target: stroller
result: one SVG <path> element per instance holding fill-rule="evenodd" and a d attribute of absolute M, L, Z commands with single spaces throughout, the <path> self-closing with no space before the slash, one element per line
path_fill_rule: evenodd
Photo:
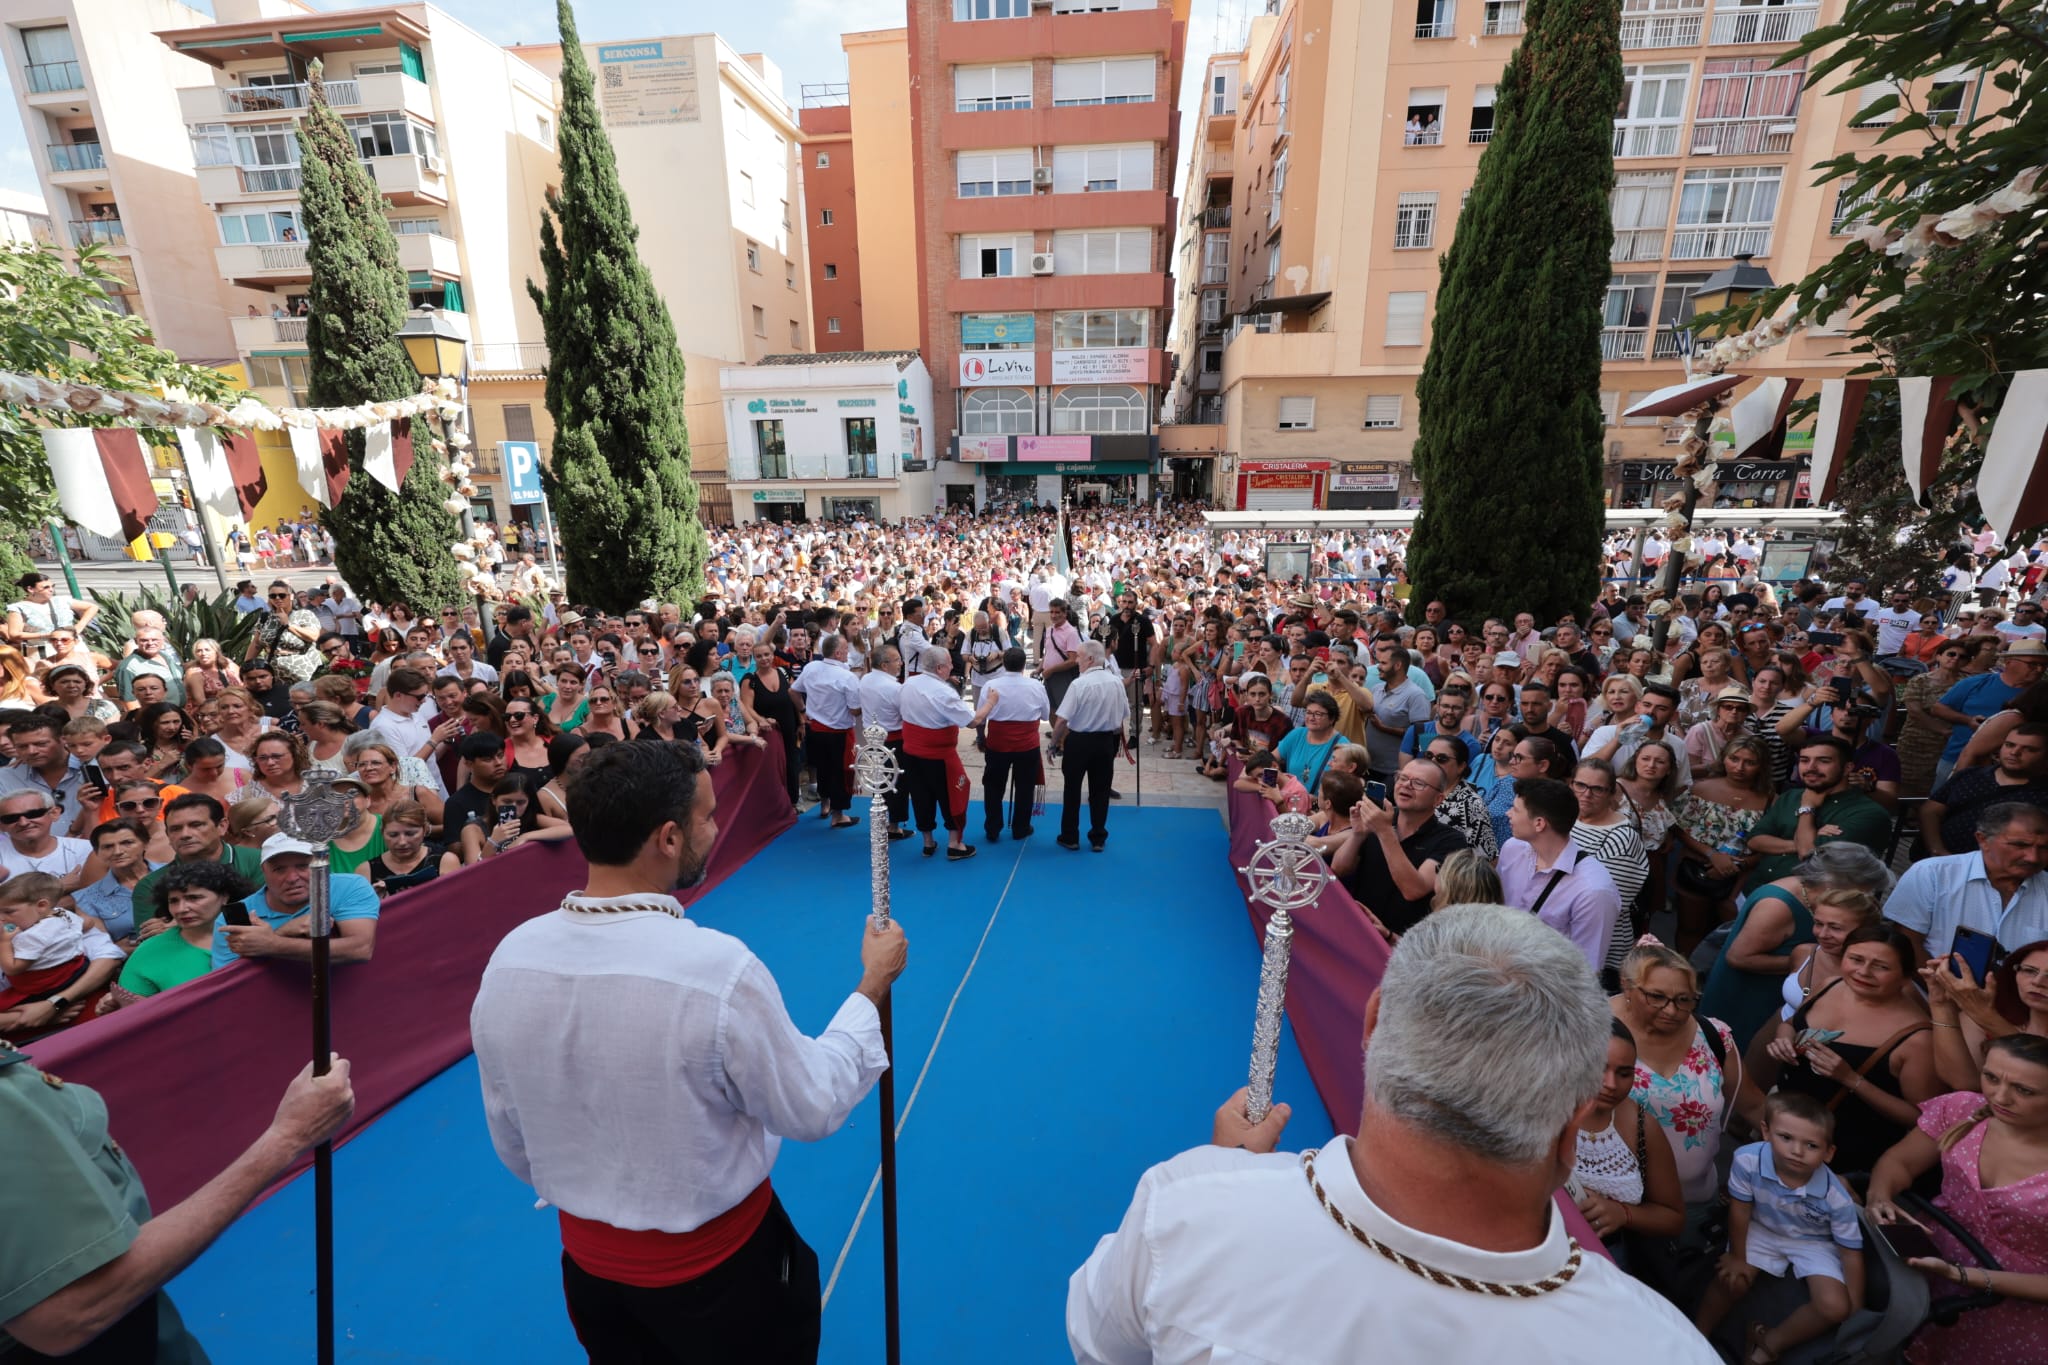
<path fill-rule="evenodd" d="M 1924 1324 L 1952 1325 L 1963 1312 L 1995 1305 L 2005 1297 L 1988 1291 L 1934 1298 L 1928 1280 L 1891 1251 L 1866 1214 L 1859 1214 L 1864 1238 L 1865 1290 L 1863 1306 L 1840 1325 L 1833 1335 L 1808 1342 L 1780 1356 L 1781 1365 L 1885 1365 L 1902 1360 L 1906 1343 Z M 1713 1334 L 1713 1344 L 1729 1360 L 1742 1362 L 1751 1322 L 1779 1322 L 1803 1301 L 1804 1287 L 1795 1279 L 1760 1276 L 1755 1286 Z M 1945 1212 L 1908 1191 L 1894 1201 L 1922 1225 L 1942 1227 L 1964 1247 L 1978 1268 L 2002 1269 L 1976 1239 Z"/>

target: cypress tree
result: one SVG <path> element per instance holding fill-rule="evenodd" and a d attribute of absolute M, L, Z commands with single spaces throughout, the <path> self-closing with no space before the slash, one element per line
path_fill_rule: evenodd
<path fill-rule="evenodd" d="M 420 380 L 399 338 L 407 314 L 407 289 L 383 202 L 349 132 L 328 104 L 318 62 L 309 74 L 310 106 L 298 130 L 302 178 L 301 205 L 311 276 L 307 330 L 310 406 L 342 407 L 403 398 L 419 390 Z M 365 433 L 347 433 L 351 474 L 342 498 L 320 516 L 336 541 L 335 564 L 361 598 L 429 607 L 457 601 L 464 592 L 448 547 L 459 535 L 458 521 L 442 505 L 446 495 L 427 423 L 415 417 L 412 425 L 415 461 L 397 494 L 369 476 L 364 467 Z"/>
<path fill-rule="evenodd" d="M 684 364 L 669 312 L 636 251 L 637 230 L 617 173 L 615 154 L 598 116 L 592 81 L 568 0 L 557 0 L 562 52 L 559 193 L 550 190 L 540 229 L 545 288 L 527 282 L 541 315 L 550 357 L 545 400 L 555 425 L 552 463 L 544 475 L 560 531 L 569 595 L 608 611 L 623 611 L 649 595 L 675 601 L 697 592 L 708 547 L 690 469 L 684 414 Z"/>
<path fill-rule="evenodd" d="M 1604 505 L 1602 490 L 1604 422 L 1600 405 L 1602 308 L 1610 271 L 1613 120 L 1622 95 L 1618 0 L 1531 0 L 1526 38 L 1512 55 L 1497 89 L 1494 130 L 1442 266 L 1430 350 L 1417 389 L 1419 424 L 1413 456 L 1423 500 L 1408 562 L 1414 586 L 1411 610 L 1442 599 L 1453 619 L 1475 620 L 1527 609 L 1547 624 L 1566 611 L 1584 613 L 1597 594 Z"/>

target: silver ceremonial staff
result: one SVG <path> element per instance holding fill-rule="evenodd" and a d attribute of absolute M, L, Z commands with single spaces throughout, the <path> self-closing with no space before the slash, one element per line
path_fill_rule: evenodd
<path fill-rule="evenodd" d="M 311 951 L 314 1075 L 324 1075 L 330 1070 L 331 1040 L 330 999 L 330 945 L 331 931 L 329 842 L 354 826 L 358 813 L 352 795 L 332 785 L 341 775 L 321 768 L 306 773 L 304 792 L 280 798 L 279 830 L 312 846 L 308 907 Z M 332 1143 L 323 1141 L 315 1150 L 316 1314 L 319 1365 L 331 1365 L 335 1358 L 333 1226 Z"/>
<path fill-rule="evenodd" d="M 891 995 L 885 994 L 878 1006 L 880 1030 L 890 1063 L 878 1082 L 878 1100 L 881 1113 L 880 1150 L 885 1328 L 885 1359 L 888 1365 L 898 1365 L 900 1358 L 895 1140 L 896 1134 Z M 891 919 L 890 874 L 887 799 L 898 781 L 898 761 L 887 745 L 887 731 L 877 724 L 865 727 L 855 753 L 854 770 L 859 792 L 869 798 L 867 817 L 870 834 L 872 922 L 877 929 L 887 928 Z"/>
<path fill-rule="evenodd" d="M 1255 1123 L 1263 1120 L 1271 1109 L 1278 1048 L 1283 1021 L 1293 933 L 1292 913 L 1315 903 L 1332 877 L 1319 852 L 1306 842 L 1315 825 L 1308 815 L 1288 813 L 1273 818 L 1271 839 L 1260 843 L 1247 865 L 1239 869 L 1251 885 L 1250 897 L 1271 909 L 1265 932 L 1248 1086 L 1247 1115 Z"/>

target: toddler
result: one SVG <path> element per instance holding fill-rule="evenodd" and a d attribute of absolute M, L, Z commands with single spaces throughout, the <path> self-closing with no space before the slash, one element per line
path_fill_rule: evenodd
<path fill-rule="evenodd" d="M 70 721 L 61 728 L 60 739 L 67 752 L 81 765 L 92 763 L 111 740 L 106 723 L 90 715 Z"/>
<path fill-rule="evenodd" d="M 59 879 L 48 874 L 31 872 L 16 875 L 0 885 L 0 973 L 5 973 L 6 985 L 0 989 L 0 1012 L 59 996 L 83 975 L 89 963 L 84 952 L 85 921 L 75 912 L 58 905 L 65 892 Z"/>
<path fill-rule="evenodd" d="M 1728 1182 L 1730 1246 L 1695 1315 L 1695 1325 L 1707 1335 L 1748 1291 L 1760 1270 L 1771 1275 L 1796 1274 L 1808 1288 L 1808 1301 L 1775 1326 L 1753 1325 L 1749 1338 L 1748 1365 L 1768 1365 L 1787 1349 L 1825 1333 L 1846 1319 L 1863 1298 L 1862 1238 L 1853 1194 L 1826 1164 L 1834 1156 L 1834 1114 L 1807 1094 L 1777 1092 L 1766 1104 L 1766 1141 L 1746 1145 L 1736 1152 Z"/>

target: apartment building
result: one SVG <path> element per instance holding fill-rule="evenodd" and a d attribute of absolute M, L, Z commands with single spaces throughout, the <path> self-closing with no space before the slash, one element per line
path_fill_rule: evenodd
<path fill-rule="evenodd" d="M 854 195 L 859 208 L 853 227 L 822 221 L 825 204 L 813 205 L 806 219 L 813 257 L 820 262 L 841 260 L 850 246 L 860 263 L 860 305 L 863 345 L 875 350 L 916 350 L 923 340 L 918 291 L 919 259 L 912 150 L 911 82 L 907 28 L 842 33 L 841 46 L 847 57 L 851 148 L 856 172 Z"/>
<path fill-rule="evenodd" d="M 1230 506 L 1392 508 L 1420 496 L 1409 462 L 1417 418 L 1414 388 L 1427 348 L 1440 265 L 1493 129 L 1494 86 L 1522 28 L 1523 0 L 1414 0 L 1386 11 L 1329 0 L 1284 0 L 1251 23 L 1246 47 L 1209 63 L 1204 135 L 1193 148 L 1177 260 L 1175 417 L 1222 426 L 1216 496 Z M 1613 275 L 1606 298 L 1603 381 L 1610 498 L 1619 506 L 1658 501 L 1679 486 L 1670 478 L 1678 436 L 1657 421 L 1624 421 L 1619 414 L 1639 396 L 1681 378 L 1694 292 L 1711 274 L 1745 257 L 1783 283 L 1840 249 L 1856 213 L 1834 184 L 1814 186 L 1808 166 L 1874 145 L 1881 127 L 1864 113 L 1876 95 L 1808 85 L 1804 64 L 1775 70 L 1772 63 L 1842 3 L 1743 4 L 1733 0 L 1624 0 L 1625 95 L 1614 122 Z M 1838 326 L 1822 326 L 1772 353 L 1760 370 L 1818 380 L 1849 368 Z M 1724 482 L 1728 502 L 1785 505 L 1802 492 L 1796 461 L 1741 462 Z M 1934 77 L 1924 95 L 1938 116 L 1974 108 L 1979 82 L 1960 70 Z"/>
<path fill-rule="evenodd" d="M 1147 498 L 1158 466 L 1155 420 L 1167 379 L 1165 343 L 1175 216 L 1172 186 L 1188 0 L 909 0 L 907 32 L 921 349 L 933 377 L 935 413 L 950 432 L 938 474 L 947 501 L 1007 492 L 1049 499 Z"/>
<path fill-rule="evenodd" d="M 0 242 L 22 245 L 52 244 L 56 241 L 55 228 L 46 204 L 39 196 L 0 187 Z"/>
<path fill-rule="evenodd" d="M 740 54 L 715 33 L 697 33 L 583 44 L 620 177 L 637 225 L 639 254 L 669 308 L 685 363 L 685 413 L 704 517 L 721 522 L 733 517 L 729 456 L 720 399 L 720 372 L 726 365 L 814 349 L 808 256 L 799 222 L 804 210 L 799 158 L 803 136 L 795 111 L 782 96 L 782 73 L 762 54 Z M 560 72 L 558 45 L 513 47 L 509 52 L 553 78 Z"/>
<path fill-rule="evenodd" d="M 806 87 L 798 120 L 804 136 L 799 158 L 807 222 L 806 234 L 810 239 L 812 330 L 819 353 L 857 352 L 864 349 L 854 147 L 846 85 Z M 809 224 L 823 213 L 831 214 L 831 226 L 813 231 Z"/>

